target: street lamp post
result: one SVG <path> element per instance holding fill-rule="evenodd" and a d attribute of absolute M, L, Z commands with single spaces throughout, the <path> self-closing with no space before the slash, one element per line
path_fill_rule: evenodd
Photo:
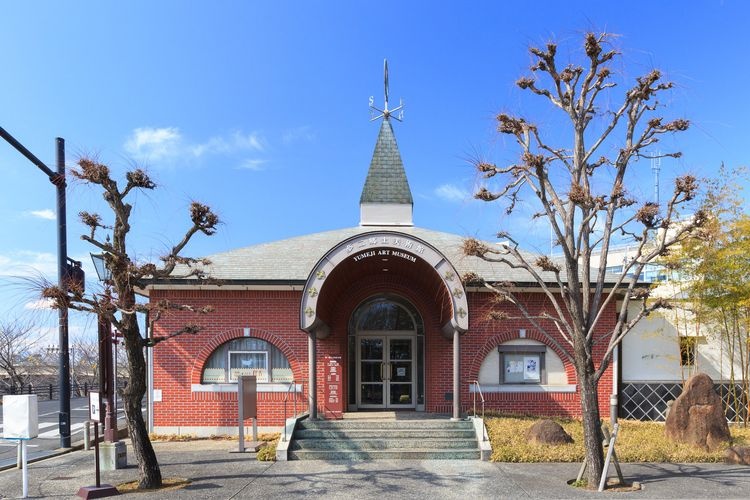
<path fill-rule="evenodd" d="M 98 319 L 99 364 L 100 368 L 99 372 L 100 390 L 105 398 L 104 441 L 112 443 L 117 441 L 117 417 L 115 404 L 116 388 L 112 358 L 114 341 L 110 321 L 100 313 Z M 111 295 L 111 272 L 106 264 L 105 254 L 90 254 L 99 280 L 105 284 L 105 293 L 109 298 Z"/>
<path fill-rule="evenodd" d="M 7 142 L 41 170 L 56 187 L 57 211 L 58 271 L 58 285 L 61 290 L 67 291 L 70 277 L 67 253 L 66 222 L 65 146 L 64 138 L 56 138 L 56 172 L 51 169 L 39 159 L 2 127 L 0 127 L 0 136 Z M 70 370 L 68 344 L 68 310 L 66 304 L 60 304 L 58 313 L 59 327 L 59 386 L 60 390 L 59 409 L 59 422 L 60 448 L 71 448 L 70 421 Z"/>

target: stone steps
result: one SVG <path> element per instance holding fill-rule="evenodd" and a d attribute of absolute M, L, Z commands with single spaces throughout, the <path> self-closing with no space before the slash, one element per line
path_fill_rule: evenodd
<path fill-rule="evenodd" d="M 291 443 L 289 449 L 294 450 L 304 449 L 315 450 L 352 450 L 356 451 L 385 450 L 401 448 L 407 440 L 400 438 L 383 437 L 379 438 L 359 439 L 343 438 L 345 439 L 297 439 Z M 476 439 L 458 439 L 428 438 L 426 439 L 419 439 L 419 447 L 423 449 L 442 449 L 446 450 L 461 449 L 470 449 L 476 445 Z"/>
<path fill-rule="evenodd" d="M 295 438 L 306 439 L 321 439 L 325 438 L 334 439 L 356 439 L 379 438 L 384 436 L 384 429 L 352 429 L 348 430 L 320 429 L 299 429 L 294 434 Z M 435 429 L 431 430 L 411 429 L 388 429 L 387 435 L 394 438 L 413 439 L 419 439 L 427 437 L 450 439 L 456 439 L 475 438 L 475 433 L 473 429 L 459 430 L 443 430 Z"/>
<path fill-rule="evenodd" d="M 418 419 L 392 420 L 313 420 L 306 419 L 301 421 L 299 427 L 306 429 L 328 429 L 332 430 L 355 429 L 382 429 L 387 430 L 400 429 L 426 430 L 424 429 L 451 430 L 473 429 L 472 424 L 468 421 L 456 421 L 432 419 L 416 420 Z"/>
<path fill-rule="evenodd" d="M 421 419 L 409 418 L 389 420 L 380 419 L 334 420 L 303 420 L 298 423 L 289 446 L 287 456 L 289 460 L 368 460 L 391 459 L 480 459 L 480 452 L 472 422 L 466 421 L 451 421 L 447 419 Z"/>
<path fill-rule="evenodd" d="M 386 460 L 403 459 L 426 460 L 480 460 L 480 453 L 478 449 L 464 450 L 453 450 L 449 451 L 441 450 L 411 449 L 395 449 L 390 450 L 348 451 L 295 450 L 289 450 L 288 455 L 288 460 Z"/>

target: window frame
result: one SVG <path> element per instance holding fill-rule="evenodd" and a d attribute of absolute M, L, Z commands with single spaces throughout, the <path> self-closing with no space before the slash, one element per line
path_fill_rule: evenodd
<path fill-rule="evenodd" d="M 232 355 L 241 354 L 259 354 L 263 355 L 264 365 L 266 366 L 259 368 L 249 368 L 252 369 L 257 369 L 264 370 L 268 373 L 266 378 L 270 381 L 269 363 L 269 352 L 267 351 L 251 350 L 253 351 L 233 350 L 229 350 L 227 353 L 227 379 L 229 383 L 237 383 L 238 380 L 232 378 L 232 372 L 233 368 L 231 363 Z"/>
<path fill-rule="evenodd" d="M 227 385 L 237 385 L 238 379 L 232 376 L 232 362 L 238 355 L 247 354 L 260 355 L 259 363 L 264 365 L 247 369 L 259 371 L 263 373 L 256 373 L 258 386 L 280 383 L 287 383 L 294 380 L 291 364 L 283 351 L 267 340 L 247 335 L 243 337 L 231 339 L 216 347 L 203 364 L 201 371 L 200 385 L 212 386 Z M 215 372 L 219 369 L 223 375 L 219 377 L 217 373 L 212 373 L 210 378 L 206 379 L 208 370 Z M 278 370 L 278 378 L 274 378 L 274 373 Z M 249 344 L 244 344 L 248 340 L 253 341 Z M 241 365 L 236 369 L 242 369 Z"/>
<path fill-rule="evenodd" d="M 694 368 L 697 366 L 698 350 L 698 345 L 706 343 L 705 337 L 700 335 L 680 335 L 678 338 L 678 343 L 680 359 L 680 366 L 686 368 Z"/>
<path fill-rule="evenodd" d="M 500 359 L 499 367 L 500 375 L 500 385 L 529 385 L 534 386 L 547 384 L 547 375 L 545 357 L 547 349 L 547 345 L 517 345 L 519 344 L 506 345 L 500 344 L 498 348 Z M 506 355 L 513 355 L 515 356 L 524 355 L 539 356 L 539 380 L 506 381 L 505 370 L 505 365 Z"/>

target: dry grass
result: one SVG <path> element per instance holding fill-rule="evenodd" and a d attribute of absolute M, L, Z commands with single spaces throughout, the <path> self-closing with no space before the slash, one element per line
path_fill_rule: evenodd
<path fill-rule="evenodd" d="M 208 437 L 200 437 L 190 434 L 153 434 L 153 433 L 148 435 L 152 442 L 182 442 L 208 440 L 219 441 L 238 441 L 238 435 L 212 435 Z M 258 438 L 259 441 L 269 442 L 274 441 L 279 439 L 280 433 L 277 432 L 273 433 L 259 433 Z"/>
<path fill-rule="evenodd" d="M 148 435 L 151 442 L 180 442 L 193 441 L 206 438 L 198 438 L 197 436 L 190 434 L 155 434 L 153 433 Z"/>
<path fill-rule="evenodd" d="M 157 489 L 138 489 L 138 481 L 133 481 L 125 483 L 119 484 L 116 487 L 120 494 L 131 493 L 143 493 L 159 491 L 162 492 L 175 490 L 183 488 L 191 483 L 190 479 L 182 478 L 165 478 L 162 483 L 162 487 Z"/>
<path fill-rule="evenodd" d="M 539 418 L 533 417 L 487 417 L 486 424 L 493 449 L 492 460 L 500 462 L 581 462 L 583 458 L 583 435 L 581 421 L 565 419 L 555 419 L 575 441 L 571 444 L 555 445 L 533 445 L 528 443 L 524 437 L 526 430 Z M 691 446 L 675 443 L 664 437 L 664 423 L 621 420 L 615 448 L 620 462 L 719 462 L 723 460 L 724 450 L 711 453 Z M 750 428 L 731 425 L 730 429 L 734 445 L 750 445 Z"/>
<path fill-rule="evenodd" d="M 276 450 L 278 442 L 280 438 L 280 433 L 265 433 L 258 436 L 260 441 L 264 441 L 265 445 L 257 452 L 256 458 L 260 461 L 276 461 Z"/>

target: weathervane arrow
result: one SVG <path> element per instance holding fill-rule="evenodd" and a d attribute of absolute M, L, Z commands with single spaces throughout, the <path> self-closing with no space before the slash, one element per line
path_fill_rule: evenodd
<path fill-rule="evenodd" d="M 373 96 L 370 96 L 369 101 L 369 106 L 372 114 L 378 113 L 377 115 L 371 117 L 370 121 L 374 121 L 380 118 L 387 120 L 391 117 L 399 121 L 403 121 L 403 110 L 404 106 L 402 101 L 400 101 L 399 106 L 391 110 L 388 109 L 389 91 L 389 80 L 387 59 L 384 59 L 384 109 L 380 109 L 374 106 L 374 100 Z M 399 112 L 398 115 L 394 115 L 395 112 Z"/>

